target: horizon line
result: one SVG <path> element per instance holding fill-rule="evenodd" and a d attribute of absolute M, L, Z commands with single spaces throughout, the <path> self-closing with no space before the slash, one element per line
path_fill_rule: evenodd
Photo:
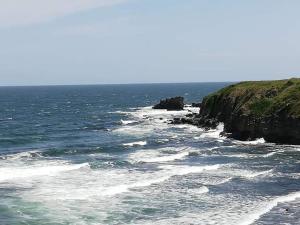
<path fill-rule="evenodd" d="M 289 78 L 275 79 L 270 79 L 252 80 L 248 79 L 248 80 L 225 81 L 198 81 L 178 82 L 143 82 L 117 83 L 97 83 L 91 84 L 93 83 L 81 84 L 83 83 L 75 84 L 36 84 L 12 85 L 0 85 L 1 89 L 3 87 L 38 87 L 65 86 L 92 86 L 117 85 L 143 85 L 166 84 L 187 84 L 206 83 L 234 83 L 250 81 L 263 81 L 282 80 L 286 80 L 296 78 L 298 78 L 293 76 Z"/>
<path fill-rule="evenodd" d="M 142 85 L 165 84 L 188 84 L 207 83 L 230 83 L 243 82 L 241 81 L 194 81 L 190 82 L 152 82 L 146 83 L 148 82 L 142 83 L 144 82 L 130 83 L 97 83 L 93 84 L 89 83 L 85 84 L 37 84 L 29 85 L 31 84 L 17 85 L 0 85 L 0 87 L 38 87 L 65 86 L 96 86 L 115 85 Z"/>

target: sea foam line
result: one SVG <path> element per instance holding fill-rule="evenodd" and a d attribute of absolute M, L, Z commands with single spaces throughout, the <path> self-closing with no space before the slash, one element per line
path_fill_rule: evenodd
<path fill-rule="evenodd" d="M 276 152 L 271 152 L 269 153 L 268 153 L 262 156 L 262 157 L 267 158 L 272 156 L 278 153 Z"/>
<path fill-rule="evenodd" d="M 67 196 L 65 195 L 57 198 L 61 200 L 72 199 L 84 199 L 98 196 L 102 196 L 106 197 L 109 196 L 113 196 L 124 193 L 132 191 L 132 189 L 146 187 L 164 182 L 175 176 L 180 176 L 187 175 L 193 173 L 198 173 L 202 172 L 206 170 L 211 170 L 218 169 L 220 165 L 214 165 L 210 166 L 203 166 L 199 167 L 193 166 L 164 166 L 158 167 L 163 170 L 157 174 L 156 177 L 163 173 L 162 177 L 146 179 L 138 181 L 128 184 L 123 184 L 107 187 L 103 187 L 89 191 L 83 188 L 81 189 L 76 189 L 76 191 L 80 191 L 80 195 L 76 194 Z M 198 190 L 200 194 L 208 192 L 208 188 L 203 187 Z"/>
<path fill-rule="evenodd" d="M 89 163 L 85 163 L 81 164 L 77 164 L 71 165 L 73 164 L 57 165 L 41 166 L 21 167 L 16 168 L 14 167 L 10 167 L 0 168 L 0 182 L 11 180 L 19 179 L 38 176 L 42 176 L 46 175 L 51 176 L 58 174 L 57 173 L 75 170 L 85 167 L 89 167 Z"/>
<path fill-rule="evenodd" d="M 187 175 L 193 173 L 199 173 L 208 170 L 215 170 L 221 167 L 219 165 L 203 166 L 199 167 L 193 166 L 174 166 L 168 165 L 166 166 L 160 166 L 159 168 L 168 170 L 170 174 L 161 177 L 161 178 L 146 180 L 137 182 L 132 184 L 124 185 L 118 185 L 113 187 L 105 188 L 107 189 L 101 191 L 101 195 L 108 196 L 110 196 L 123 193 L 123 192 L 127 192 L 131 189 L 150 186 L 154 184 L 161 183 L 173 177 L 173 176 L 180 175 L 180 176 Z M 207 192 L 207 189 L 203 190 L 202 189 L 203 193 Z"/>
<path fill-rule="evenodd" d="M 300 192 L 289 193 L 288 195 L 279 197 L 269 202 L 261 207 L 260 208 L 260 209 L 255 212 L 251 214 L 246 218 L 239 223 L 241 225 L 251 225 L 265 214 L 272 210 L 275 207 L 280 203 L 289 202 L 295 201 L 297 198 L 300 198 Z"/>
<path fill-rule="evenodd" d="M 178 160 L 184 158 L 189 155 L 189 152 L 182 152 L 180 153 L 168 156 L 157 157 L 146 159 L 139 160 L 142 162 L 150 163 L 161 162 L 165 162 Z"/>
<path fill-rule="evenodd" d="M 147 145 L 147 142 L 145 141 L 138 141 L 138 142 L 124 143 L 123 146 L 133 147 L 134 146 L 143 146 Z"/>
<path fill-rule="evenodd" d="M 42 153 L 39 151 L 29 151 L 25 152 L 22 152 L 13 154 L 5 155 L 1 156 L 2 159 L 14 160 L 18 159 L 27 158 L 42 157 Z"/>
<path fill-rule="evenodd" d="M 274 171 L 273 170 L 273 169 L 270 170 L 258 172 L 255 172 L 242 175 L 243 177 L 248 178 L 254 178 L 258 176 L 266 175 Z"/>
<path fill-rule="evenodd" d="M 121 118 L 121 122 L 123 125 L 127 125 L 132 124 L 138 122 L 134 120 L 122 120 Z"/>
<path fill-rule="evenodd" d="M 220 168 L 220 165 L 218 164 L 214 165 L 204 166 L 183 166 L 165 165 L 159 166 L 159 168 L 169 170 L 175 173 L 171 176 L 180 175 L 186 175 L 192 173 L 199 173 L 205 171 L 212 170 L 216 170 Z"/>
<path fill-rule="evenodd" d="M 232 141 L 235 143 L 239 144 L 252 145 L 263 144 L 267 142 L 263 139 L 265 138 L 261 138 L 251 141 L 237 141 L 239 140 Z"/>

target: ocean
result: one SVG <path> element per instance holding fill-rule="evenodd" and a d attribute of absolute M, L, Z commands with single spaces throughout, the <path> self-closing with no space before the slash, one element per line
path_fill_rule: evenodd
<path fill-rule="evenodd" d="M 262 139 L 245 142 L 238 141 L 218 136 L 223 128 L 221 123 L 216 130 L 205 130 L 189 125 L 172 125 L 168 122 L 173 118 L 200 110 L 187 105 L 184 111 L 154 110 L 150 107 L 165 97 L 183 96 L 187 104 L 201 101 L 204 96 L 229 84 L 227 83 L 193 83 L 189 84 L 152 84 L 118 85 L 16 87 L 0 87 L 0 225 L 88 225 L 151 224 L 166 225 L 259 225 L 300 224 L 300 147 L 267 143 Z"/>

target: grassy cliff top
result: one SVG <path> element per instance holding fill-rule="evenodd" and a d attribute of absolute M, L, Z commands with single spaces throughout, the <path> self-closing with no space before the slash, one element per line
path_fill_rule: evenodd
<path fill-rule="evenodd" d="M 300 118 L 300 78 L 293 78 L 285 80 L 263 81 L 250 81 L 238 83 L 227 87 L 206 97 L 204 101 L 208 107 L 215 101 L 219 101 L 228 100 L 236 106 L 236 110 L 242 110 L 246 114 L 250 114 L 260 116 L 265 116 L 277 112 L 277 113 L 283 111 L 289 115 L 289 116 L 298 117 Z"/>

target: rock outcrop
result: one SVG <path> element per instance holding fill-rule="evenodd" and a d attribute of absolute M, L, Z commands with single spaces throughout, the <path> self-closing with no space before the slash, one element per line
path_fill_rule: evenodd
<path fill-rule="evenodd" d="M 160 103 L 154 106 L 153 109 L 159 109 L 176 110 L 183 110 L 184 106 L 184 98 L 182 97 L 175 97 L 173 98 L 168 98 L 164 100 L 161 100 Z"/>
<path fill-rule="evenodd" d="M 293 78 L 288 80 L 270 81 L 244 82 L 229 86 L 204 98 L 201 106 L 200 113 L 192 118 L 188 118 L 188 123 L 207 128 L 215 128 L 219 122 L 224 123 L 224 131 L 231 137 L 240 140 L 251 140 L 259 138 L 263 138 L 269 142 L 285 144 L 300 144 L 300 79 Z M 185 118 L 179 122 L 185 122 Z"/>
<path fill-rule="evenodd" d="M 224 123 L 224 131 L 228 133 L 235 139 L 244 140 L 254 139 L 262 137 L 267 141 L 277 143 L 296 144 L 300 144 L 300 79 L 291 79 L 289 80 L 272 81 L 250 82 L 244 82 L 234 85 L 232 85 L 204 98 L 200 112 L 200 118 L 199 125 L 207 123 L 207 121 L 215 121 Z"/>

